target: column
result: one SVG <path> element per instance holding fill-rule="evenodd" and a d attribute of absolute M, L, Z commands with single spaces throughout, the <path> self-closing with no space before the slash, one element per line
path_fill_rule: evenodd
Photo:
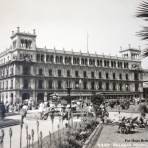
<path fill-rule="evenodd" d="M 63 57 L 63 63 L 65 66 L 65 56 L 61 56 Z"/>
<path fill-rule="evenodd" d="M 55 65 L 56 61 L 56 55 L 54 53 L 53 58 L 53 62 Z"/>
<path fill-rule="evenodd" d="M 44 61 L 46 64 L 46 54 L 44 54 Z"/>

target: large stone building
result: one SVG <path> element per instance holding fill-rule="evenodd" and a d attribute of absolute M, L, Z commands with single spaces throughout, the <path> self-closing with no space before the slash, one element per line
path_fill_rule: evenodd
<path fill-rule="evenodd" d="M 33 33 L 29 33 L 21 32 L 18 26 L 17 30 L 12 32 L 11 39 L 12 43 L 11 47 L 0 54 L 0 98 L 2 102 L 7 100 L 12 103 L 18 102 L 27 99 L 31 98 L 36 102 L 43 100 L 48 100 L 52 94 L 56 94 L 61 97 L 67 96 L 67 88 L 71 87 L 71 95 L 74 99 L 80 97 L 84 99 L 92 96 L 92 94 L 98 93 L 102 93 L 107 98 L 132 97 L 134 96 L 141 97 L 143 92 L 143 75 L 141 67 L 141 62 L 139 58 L 140 54 L 140 50 L 134 49 L 129 49 L 120 51 L 121 57 L 113 56 L 109 56 L 94 54 L 69 51 L 52 49 L 40 48 L 36 47 L 36 33 L 33 29 Z"/>

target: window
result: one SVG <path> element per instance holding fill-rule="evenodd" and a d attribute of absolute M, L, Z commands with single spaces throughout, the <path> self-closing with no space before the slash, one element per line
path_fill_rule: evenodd
<path fill-rule="evenodd" d="M 106 65 L 107 63 L 107 67 L 109 67 L 109 61 L 107 61 Z"/>
<path fill-rule="evenodd" d="M 58 76 L 61 77 L 61 70 L 58 70 Z"/>
<path fill-rule="evenodd" d="M 95 81 L 91 82 L 91 89 L 94 90 L 94 82 Z"/>
<path fill-rule="evenodd" d="M 40 54 L 37 54 L 36 56 L 36 60 L 39 61 L 40 61 Z"/>
<path fill-rule="evenodd" d="M 99 81 L 99 90 L 103 89 L 102 88 L 102 83 L 103 82 Z"/>
<path fill-rule="evenodd" d="M 23 89 L 28 89 L 29 85 L 28 80 L 26 78 L 23 82 Z"/>
<path fill-rule="evenodd" d="M 109 90 L 109 84 L 110 83 L 106 82 L 106 90 Z"/>
<path fill-rule="evenodd" d="M 128 68 L 128 63 L 126 62 L 124 62 L 124 68 Z"/>
<path fill-rule="evenodd" d="M 85 61 L 85 65 L 89 64 L 87 63 L 88 61 L 86 58 Z"/>
<path fill-rule="evenodd" d="M 135 83 L 135 91 L 138 91 L 139 89 L 139 84 L 137 83 Z"/>
<path fill-rule="evenodd" d="M 83 88 L 86 89 L 87 89 L 87 82 L 85 80 L 83 83 Z"/>
<path fill-rule="evenodd" d="M 122 91 L 122 83 L 120 83 L 119 86 L 119 90 Z"/>
<path fill-rule="evenodd" d="M 65 64 L 71 64 L 71 57 L 65 57 Z M 74 61 L 75 63 L 72 64 L 75 64 L 76 63 L 76 60 L 73 59 L 73 63 Z"/>
<path fill-rule="evenodd" d="M 67 86 L 65 87 L 70 88 L 71 84 L 72 83 L 68 80 L 67 79 L 66 84 Z"/>
<path fill-rule="evenodd" d="M 29 48 L 30 50 L 32 42 L 31 40 L 21 39 L 21 47 L 24 48 Z"/>
<path fill-rule="evenodd" d="M 108 60 L 104 60 L 104 65 L 105 67 L 109 67 L 109 61 Z"/>
<path fill-rule="evenodd" d="M 116 90 L 116 83 L 113 83 L 113 90 Z"/>
<path fill-rule="evenodd" d="M 23 74 L 26 75 L 30 75 L 30 66 L 26 64 L 24 65 L 23 66 Z"/>
<path fill-rule="evenodd" d="M 104 60 L 104 65 L 106 68 L 106 60 Z"/>
<path fill-rule="evenodd" d="M 93 65 L 92 59 L 89 59 L 89 65 Z"/>
<path fill-rule="evenodd" d="M 49 62 L 49 58 L 50 59 L 48 54 L 47 56 L 46 54 L 46 62 Z"/>
<path fill-rule="evenodd" d="M 118 68 L 122 68 L 122 62 L 118 62 Z"/>
<path fill-rule="evenodd" d="M 8 89 L 8 79 L 6 82 L 6 89 Z"/>
<path fill-rule="evenodd" d="M 60 81 L 58 81 L 58 89 L 62 89 L 62 82 Z"/>
<path fill-rule="evenodd" d="M 122 80 L 122 74 L 120 72 L 119 77 L 119 79 Z"/>
<path fill-rule="evenodd" d="M 81 64 L 84 65 L 85 63 L 84 59 L 82 58 L 81 60 Z"/>
<path fill-rule="evenodd" d="M 44 55 L 41 55 L 41 62 L 44 62 Z"/>
<path fill-rule="evenodd" d="M 43 71 L 41 67 L 39 70 L 39 75 L 43 75 Z"/>
<path fill-rule="evenodd" d="M 83 77 L 86 78 L 87 76 L 87 72 L 85 71 L 83 71 Z"/>
<path fill-rule="evenodd" d="M 99 72 L 99 78 L 102 78 L 102 74 L 103 73 Z"/>
<path fill-rule="evenodd" d="M 116 79 L 116 76 L 114 72 L 113 75 L 113 79 Z"/>
<path fill-rule="evenodd" d="M 102 66 L 102 60 L 100 60 L 100 66 Z"/>
<path fill-rule="evenodd" d="M 39 89 L 43 89 L 43 80 L 39 80 L 38 83 L 38 87 Z"/>
<path fill-rule="evenodd" d="M 70 70 L 67 70 L 67 77 L 70 77 Z"/>
<path fill-rule="evenodd" d="M 59 63 L 60 61 L 59 57 L 57 55 L 56 57 L 56 63 Z"/>
<path fill-rule="evenodd" d="M 79 77 L 79 72 L 77 71 L 75 71 L 75 77 Z"/>
<path fill-rule="evenodd" d="M 94 72 L 91 72 L 91 78 L 94 78 Z"/>
<path fill-rule="evenodd" d="M 49 80 L 48 83 L 48 88 L 51 89 L 52 89 L 52 80 Z"/>
<path fill-rule="evenodd" d="M 52 69 L 49 69 L 49 76 L 52 76 Z"/>
<path fill-rule="evenodd" d="M 52 63 L 53 63 L 53 59 L 54 59 L 53 55 L 50 55 L 50 57 L 49 61 Z"/>
<path fill-rule="evenodd" d="M 63 62 L 63 58 L 64 57 L 60 56 L 60 61 L 61 65 Z"/>
<path fill-rule="evenodd" d="M 100 66 L 100 62 L 101 61 L 97 60 L 97 66 Z"/>
<path fill-rule="evenodd" d="M 11 81 L 10 89 L 13 89 L 13 78 Z"/>
<path fill-rule="evenodd" d="M 129 79 L 128 76 L 128 74 L 125 75 L 127 81 Z"/>
<path fill-rule="evenodd" d="M 110 78 L 109 77 L 109 74 L 107 72 L 106 74 L 106 79 Z"/>
<path fill-rule="evenodd" d="M 111 67 L 114 67 L 114 63 L 115 62 L 111 61 Z"/>
<path fill-rule="evenodd" d="M 8 68 L 6 71 L 6 74 L 8 77 L 9 73 Z"/>
<path fill-rule="evenodd" d="M 139 80 L 139 76 L 137 72 L 135 72 L 134 75 L 134 80 Z"/>

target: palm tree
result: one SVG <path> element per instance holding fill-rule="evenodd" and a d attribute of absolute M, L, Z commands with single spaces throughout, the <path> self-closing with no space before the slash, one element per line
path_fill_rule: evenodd
<path fill-rule="evenodd" d="M 148 0 L 144 0 L 146 1 L 143 1 L 140 3 L 138 8 L 136 17 L 144 19 L 146 21 L 148 21 Z M 143 41 L 144 40 L 148 40 L 148 27 L 144 26 L 143 29 L 144 30 L 139 31 L 137 35 L 141 37 Z M 143 52 L 143 56 L 146 57 L 148 57 L 148 49 L 145 49 Z"/>

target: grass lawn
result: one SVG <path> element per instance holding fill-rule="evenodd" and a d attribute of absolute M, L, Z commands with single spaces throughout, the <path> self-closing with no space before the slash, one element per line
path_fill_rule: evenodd
<path fill-rule="evenodd" d="M 116 147 L 125 148 L 132 148 L 130 147 L 139 148 L 148 148 L 148 127 L 147 127 L 144 129 L 140 128 L 136 128 L 134 133 L 130 134 L 122 134 L 117 132 L 118 130 L 118 126 L 116 125 L 104 125 L 104 127 L 98 140 L 94 148 L 107 148 L 105 147 L 112 148 L 118 148 Z"/>

